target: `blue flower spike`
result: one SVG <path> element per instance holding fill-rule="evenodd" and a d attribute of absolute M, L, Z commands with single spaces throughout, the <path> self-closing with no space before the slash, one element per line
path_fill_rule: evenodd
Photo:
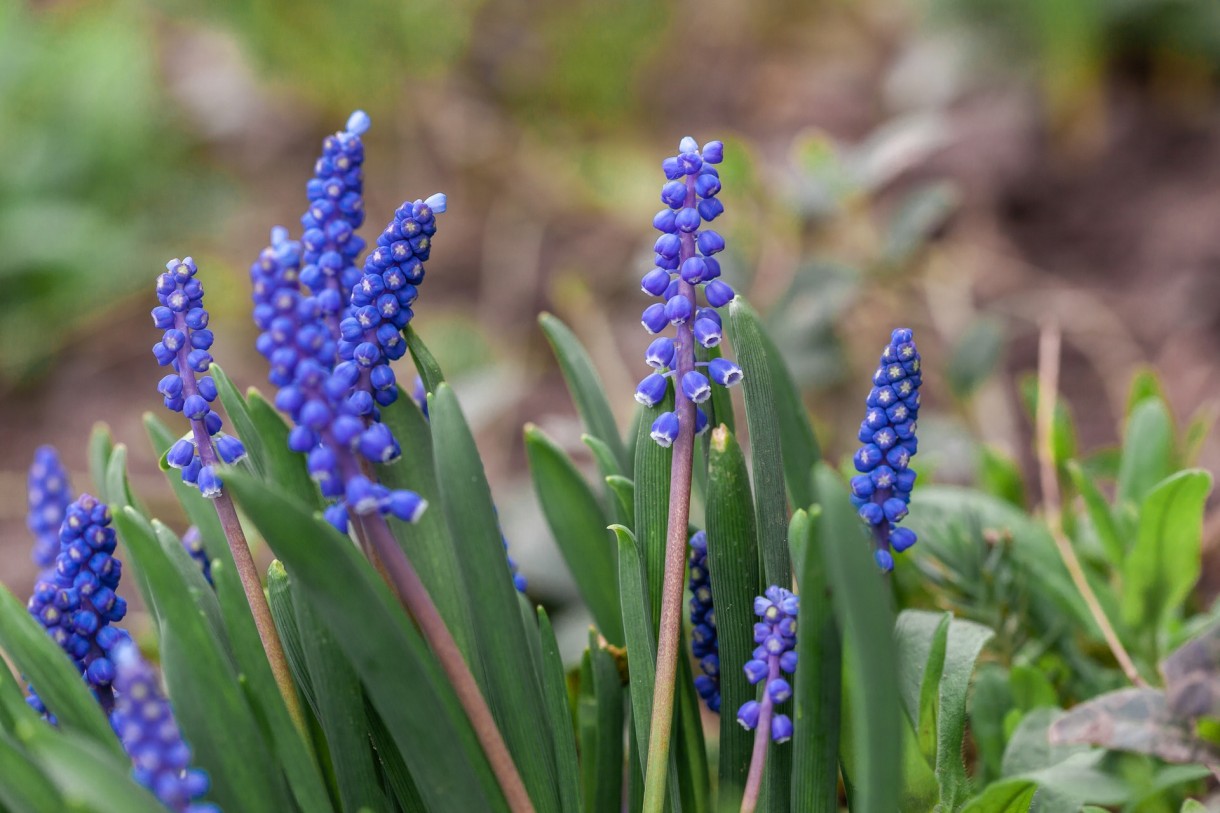
<path fill-rule="evenodd" d="M 724 211 L 717 196 L 721 188 L 716 165 L 723 159 L 723 144 L 717 140 L 699 147 L 694 139 L 686 136 L 679 144 L 679 154 L 661 162 L 667 181 L 660 194 L 665 207 L 653 219 L 654 226 L 661 234 L 654 247 L 654 266 L 641 279 L 642 292 L 664 301 L 647 306 L 640 322 L 651 335 L 675 328 L 675 338 L 661 337 L 650 345 L 644 359 L 654 371 L 642 380 L 634 393 L 637 401 L 650 409 L 664 401 L 672 377 L 676 397 L 699 405 L 711 398 L 711 385 L 731 387 L 742 381 L 742 369 L 728 359 L 718 358 L 706 365 L 706 370 L 697 370 L 694 346 L 696 342 L 707 348 L 718 346 L 722 339 L 721 319 L 714 309 L 728 304 L 735 296 L 732 288 L 720 279 L 721 269 L 715 255 L 725 249 L 724 237 L 707 226 Z M 681 427 L 677 410 L 664 412 L 652 422 L 650 435 L 657 444 L 668 448 L 676 441 Z M 699 406 L 695 407 L 695 434 L 705 431 L 709 420 Z M 698 307 L 697 294 L 701 287 L 709 307 Z"/>
<path fill-rule="evenodd" d="M 690 601 L 691 639 L 692 653 L 698 662 L 701 673 L 694 678 L 695 688 L 710 710 L 719 713 L 721 705 L 719 649 L 714 607 L 707 561 L 707 536 L 705 531 L 699 531 L 690 538 L 689 571 L 689 585 L 692 597 Z"/>
<path fill-rule="evenodd" d="M 31 553 L 32 558 L 39 568 L 44 570 L 52 566 L 59 551 L 59 531 L 71 500 L 70 481 L 55 448 L 51 446 L 42 446 L 36 450 L 33 461 L 28 472 L 28 499 L 27 526 L 35 540 Z"/>
<path fill-rule="evenodd" d="M 762 700 L 747 701 L 738 712 L 738 722 L 749 731 L 757 729 L 777 743 L 785 742 L 792 737 L 793 725 L 789 715 L 774 713 L 775 708 L 791 698 L 793 690 L 790 681 L 781 674 L 794 674 L 797 665 L 796 640 L 796 621 L 799 610 L 799 598 L 788 590 L 772 585 L 766 590 L 765 595 L 755 598 L 754 610 L 761 620 L 754 626 L 754 641 L 758 645 L 743 668 L 750 684 L 763 684 Z"/>
<path fill-rule="evenodd" d="M 157 387 L 167 408 L 183 414 L 190 422 L 191 430 L 174 444 L 167 453 L 167 463 L 182 471 L 182 481 L 199 489 L 204 497 L 211 499 L 221 496 L 222 482 L 216 471 L 218 463 L 233 464 L 244 458 L 246 453 L 240 441 L 222 432 L 222 418 L 210 407 L 218 395 L 215 382 L 207 373 L 213 360 L 209 351 L 215 338 L 209 326 L 209 315 L 203 306 L 203 287 L 197 278 L 198 267 L 190 256 L 183 259 L 173 259 L 166 264 L 166 272 L 157 277 L 156 290 L 159 303 L 151 312 L 155 327 L 164 331 L 161 339 L 151 349 L 159 364 L 171 368 L 172 372 L 161 379 Z"/>
<path fill-rule="evenodd" d="M 112 625 L 126 617 L 127 603 L 117 592 L 122 572 L 121 563 L 114 555 L 116 539 L 108 506 L 86 493 L 68 506 L 59 533 L 59 549 L 52 568 L 39 577 L 27 606 L 29 612 L 44 626 L 51 637 L 70 657 L 103 707 L 108 712 L 113 702 L 112 682 L 115 675 L 112 653 L 114 646 L 128 634 Z M 50 715 L 32 688 L 28 703 L 41 714 Z"/>
<path fill-rule="evenodd" d="M 219 808 L 212 804 L 198 801 L 209 790 L 209 779 L 204 771 L 190 767 L 191 751 L 184 741 L 170 705 L 162 692 L 153 669 L 141 656 L 136 645 L 125 639 L 114 647 L 115 687 L 117 694 L 110 722 L 132 762 L 132 776 L 140 784 L 150 790 L 167 809 L 176 813 L 219 813 Z"/>
<path fill-rule="evenodd" d="M 350 314 L 349 296 L 362 274 L 355 262 L 365 247 L 365 241 L 355 233 L 364 222 L 363 173 L 364 150 L 362 137 L 372 124 L 364 111 L 356 111 L 349 118 L 345 128 L 323 139 L 322 153 L 315 163 L 314 176 L 307 184 L 308 209 L 301 219 L 303 229 L 300 277 L 303 283 L 317 296 L 322 319 L 335 334 L 340 321 Z"/>
<path fill-rule="evenodd" d="M 866 400 L 867 411 L 858 436 L 862 444 L 854 457 L 854 464 L 859 474 L 851 479 L 852 500 L 861 517 L 871 528 L 875 545 L 875 560 L 883 572 L 892 571 L 894 564 L 893 553 L 905 551 L 916 543 L 916 533 L 897 524 L 906 516 L 916 473 L 908 466 L 917 449 L 916 424 L 920 404 L 921 360 L 910 329 L 900 328 L 893 331 L 890 342 L 882 351 L 880 364 L 874 375 L 872 388 Z"/>

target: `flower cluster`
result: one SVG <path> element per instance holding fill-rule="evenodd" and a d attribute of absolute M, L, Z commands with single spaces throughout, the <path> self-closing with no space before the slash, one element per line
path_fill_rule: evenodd
<path fill-rule="evenodd" d="M 720 669 L 718 639 L 714 607 L 707 562 L 707 532 L 700 530 L 690 538 L 689 573 L 689 585 L 692 596 L 690 601 L 691 639 L 692 653 L 698 661 L 701 672 L 694 680 L 695 688 L 710 710 L 719 713 L 721 704 L 720 687 Z"/>
<path fill-rule="evenodd" d="M 732 362 L 718 357 L 706 365 L 706 374 L 695 367 L 694 341 L 710 349 L 722 341 L 722 321 L 715 309 L 728 304 L 734 297 L 733 289 L 720 279 L 721 269 L 716 256 L 726 245 L 719 232 L 702 227 L 723 213 L 723 206 L 716 196 L 722 187 L 714 165 L 722 161 L 723 145 L 718 141 L 708 142 L 701 150 L 693 138 L 682 138 L 678 155 L 664 160 L 662 167 L 668 180 L 660 196 L 666 206 L 654 218 L 654 226 L 662 233 L 655 245 L 655 267 L 645 274 L 640 284 L 645 293 L 664 300 L 646 307 L 641 322 L 649 333 L 658 334 L 670 326 L 676 327 L 676 338 L 660 337 L 652 342 L 645 354 L 646 363 L 657 371 L 642 379 L 635 392 L 636 401 L 650 408 L 664 400 L 671 375 L 675 380 L 675 391 L 698 406 L 711 397 L 711 383 L 729 387 L 742 381 L 742 369 Z M 659 444 L 668 448 L 677 438 L 680 426 L 677 410 L 662 413 L 652 424 L 651 437 Z M 708 419 L 701 408 L 695 407 L 695 434 L 705 431 Z M 697 307 L 696 290 L 702 284 L 708 307 Z"/>
<path fill-rule="evenodd" d="M 214 586 L 211 571 L 211 562 L 203 545 L 201 534 L 197 527 L 192 525 L 187 529 L 181 540 L 184 548 L 191 557 L 198 565 L 207 583 Z"/>
<path fill-rule="evenodd" d="M 141 657 L 135 645 L 126 639 L 114 647 L 114 685 L 117 695 L 111 717 L 111 724 L 133 764 L 132 775 L 137 782 L 150 790 L 166 808 L 177 813 L 220 813 L 215 805 L 195 801 L 208 791 L 209 781 L 205 771 L 190 768 L 191 751 L 183 739 L 169 703 L 163 696 L 152 668 Z"/>
<path fill-rule="evenodd" d="M 60 546 L 54 566 L 37 581 L 27 609 L 47 630 L 52 639 L 71 657 L 104 707 L 109 709 L 112 698 L 111 684 L 115 674 L 112 653 L 114 646 L 127 637 L 127 633 L 111 625 L 124 617 L 127 609 L 126 601 L 116 594 L 121 574 L 121 562 L 113 556 L 116 540 L 108 507 L 87 493 L 68 506 L 59 534 Z M 32 691 L 29 703 L 40 713 L 48 712 Z"/>
<path fill-rule="evenodd" d="M 307 467 L 326 498 L 334 501 L 324 513 L 333 526 L 346 533 L 353 515 L 381 514 L 415 522 L 427 505 L 415 492 L 388 489 L 369 478 L 364 463 L 390 463 L 402 454 L 390 429 L 379 422 L 378 405 L 388 405 L 398 396 L 395 377 L 388 363 L 406 353 L 401 331 L 409 319 L 435 228 L 435 214 L 445 209 L 444 194 L 402 205 L 367 259 L 363 275 L 354 264 L 365 243 L 354 232 L 364 218 L 360 196 L 363 149 L 359 136 L 369 128 L 368 116 L 358 111 L 349 120 L 347 130 L 327 138 L 313 180 L 309 183 L 310 210 L 302 220 L 307 232 L 299 243 L 290 239 L 287 229 L 273 228 L 270 243 L 251 267 L 255 321 L 261 332 L 255 347 L 270 363 L 269 380 L 279 388 L 275 402 L 296 424 L 289 437 L 290 449 L 308 455 Z"/>
<path fill-rule="evenodd" d="M 40 569 L 51 568 L 59 551 L 59 531 L 71 499 L 69 479 L 54 447 L 43 446 L 37 449 L 28 473 L 28 501 L 27 526 L 36 539 L 31 556 Z"/>
<path fill-rule="evenodd" d="M 360 378 L 354 393 L 368 402 L 358 405 L 364 415 L 375 411 L 374 401 L 384 407 L 397 399 L 396 381 L 390 362 L 401 358 L 407 351 L 402 332 L 413 316 L 411 306 L 418 294 L 417 286 L 424 278 L 424 263 L 430 255 L 431 239 L 436 229 L 435 215 L 446 211 L 446 195 L 437 193 L 426 199 L 402 204 L 366 259 L 364 273 L 350 292 L 350 314 L 340 322 L 341 339 L 338 344 L 338 355 L 342 363 L 355 364 Z"/>
<path fill-rule="evenodd" d="M 348 313 L 348 301 L 350 293 L 361 277 L 356 260 L 365 247 L 365 241 L 354 233 L 364 223 L 362 163 L 365 156 L 361 137 L 370 127 L 370 118 L 362 111 L 356 111 L 349 118 L 345 129 L 323 139 L 323 153 L 315 163 L 314 176 L 307 184 L 309 207 L 300 220 L 304 229 L 301 279 L 317 296 L 323 319 L 334 328 Z"/>
<path fill-rule="evenodd" d="M 854 457 L 855 468 L 861 473 L 851 479 L 852 498 L 862 519 L 871 526 L 876 548 L 874 556 L 879 567 L 886 573 L 893 569 L 894 561 L 891 551 L 902 552 L 916 543 L 916 534 L 909 529 L 894 526 L 907 515 L 911 491 L 917 474 L 909 468 L 910 458 L 917 452 L 916 423 L 919 408 L 920 358 L 910 329 L 895 329 L 881 356 L 881 362 L 873 378 L 873 386 L 866 401 L 868 410 L 859 430 L 859 439 L 863 444 Z"/>
<path fill-rule="evenodd" d="M 239 440 L 222 432 L 222 418 L 210 407 L 218 394 L 215 382 L 209 374 L 196 379 L 196 375 L 207 373 L 212 362 L 210 350 L 214 340 L 212 331 L 208 329 L 209 314 L 203 307 L 203 288 L 196 276 L 199 268 L 190 256 L 180 260 L 175 258 L 166 264 L 166 272 L 157 277 L 156 290 L 160 304 L 151 310 L 154 325 L 164 331 L 162 339 L 153 346 L 152 352 L 161 366 L 170 366 L 175 371 L 160 380 L 158 387 L 167 408 L 184 414 L 191 423 L 191 431 L 173 445 L 167 454 L 167 463 L 182 470 L 182 481 L 198 488 L 204 497 L 213 498 L 220 496 L 222 483 L 216 471 L 217 462 L 234 463 L 245 457 L 245 449 Z"/>
<path fill-rule="evenodd" d="M 781 671 L 793 675 L 797 666 L 798 657 L 795 651 L 796 620 L 799 609 L 799 598 L 787 590 L 774 585 L 766 590 L 765 596 L 755 598 L 754 612 L 763 619 L 755 624 L 754 639 L 759 646 L 753 651 L 753 658 L 744 665 L 745 674 L 751 684 L 765 683 L 762 701 L 748 700 L 739 710 L 737 720 L 747 729 L 769 725 L 772 739 L 778 744 L 791 738 L 793 731 L 792 721 L 786 714 L 773 714 L 774 706 L 786 702 L 794 693 L 789 682 L 781 676 Z"/>

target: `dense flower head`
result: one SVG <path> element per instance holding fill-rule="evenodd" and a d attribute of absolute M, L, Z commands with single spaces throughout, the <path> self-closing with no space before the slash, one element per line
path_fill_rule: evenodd
<path fill-rule="evenodd" d="M 42 446 L 36 450 L 34 458 L 28 472 L 28 501 L 27 526 L 36 540 L 31 554 L 34 561 L 40 568 L 45 569 L 52 566 L 59 551 L 59 530 L 71 499 L 69 478 L 53 446 Z"/>
<path fill-rule="evenodd" d="M 173 372 L 162 378 L 157 386 L 167 408 L 185 415 L 191 424 L 191 430 L 173 445 L 167 454 L 167 463 L 182 470 L 182 481 L 198 488 L 203 496 L 213 498 L 220 496 L 222 483 L 216 471 L 217 462 L 234 463 L 245 457 L 245 449 L 239 440 L 222 432 L 222 418 L 210 407 L 218 396 L 217 385 L 208 372 L 213 360 L 209 351 L 215 338 L 209 326 L 209 315 L 203 306 L 203 288 L 197 277 L 198 267 L 190 256 L 183 259 L 172 259 L 166 265 L 166 272 L 157 277 L 156 290 L 159 303 L 151 312 L 155 327 L 164 331 L 162 338 L 151 350 L 160 365 L 172 367 Z"/>
<path fill-rule="evenodd" d="M 436 230 L 436 216 L 446 210 L 446 195 L 437 193 L 426 199 L 402 203 L 365 261 L 364 273 L 351 289 L 348 314 L 340 323 L 340 338 L 338 344 L 339 366 L 354 365 L 359 377 L 355 392 L 368 392 L 372 397 L 362 399 L 363 414 L 373 413 L 378 405 L 385 406 L 396 401 L 398 389 L 390 363 L 402 357 L 407 349 L 402 332 L 413 316 L 411 306 L 418 294 L 418 286 L 424 279 L 424 262 L 429 258 L 432 237 Z"/>
<path fill-rule="evenodd" d="M 791 699 L 793 691 L 791 684 L 781 673 L 793 674 L 797 666 L 796 639 L 796 622 L 799 609 L 799 598 L 787 589 L 771 585 L 763 595 L 755 599 L 754 610 L 761 620 L 754 625 L 754 641 L 758 645 L 743 668 L 750 684 L 763 683 L 762 701 L 751 700 L 742 705 L 737 718 L 742 727 L 753 730 L 761 724 L 769 724 L 771 737 L 778 744 L 791 738 L 793 731 L 792 720 L 786 714 L 773 714 L 774 707 Z"/>
<path fill-rule="evenodd" d="M 916 543 L 916 533 L 896 525 L 905 517 L 916 475 L 909 467 L 910 460 L 917 450 L 916 425 L 920 402 L 919 390 L 921 382 L 920 358 L 910 329 L 896 329 L 882 352 L 880 364 L 873 378 L 873 386 L 866 400 L 867 410 L 858 435 L 862 445 L 853 458 L 859 475 L 851 479 L 852 498 L 862 519 L 871 526 L 876 548 L 875 558 L 879 567 L 886 572 L 892 570 L 894 562 L 892 553 L 905 551 Z"/>
<path fill-rule="evenodd" d="M 689 568 L 690 608 L 692 654 L 698 661 L 701 673 L 693 681 L 697 691 L 710 710 L 719 713 L 721 704 L 719 648 L 714 606 L 707 560 L 707 532 L 700 530 L 690 538 Z"/>
<path fill-rule="evenodd" d="M 183 739 L 169 703 L 162 693 L 153 669 L 140 655 L 134 643 L 124 640 L 114 647 L 115 687 L 117 695 L 111 717 L 111 724 L 133 764 L 132 775 L 137 782 L 150 790 L 166 808 L 177 813 L 220 813 L 215 805 L 196 801 L 210 789 L 206 772 L 190 767 L 191 751 Z"/>
<path fill-rule="evenodd" d="M 662 167 L 667 179 L 660 196 L 665 207 L 654 218 L 654 226 L 661 234 L 654 247 L 654 267 L 645 274 L 641 282 L 642 291 L 663 301 L 647 306 L 642 315 L 642 323 L 649 334 L 659 334 L 672 326 L 677 330 L 674 339 L 662 335 L 648 347 L 644 360 L 656 371 L 645 377 L 636 388 L 635 399 L 649 408 L 663 401 L 672 377 L 676 395 L 699 405 L 711 397 L 711 384 L 728 387 L 741 382 L 743 370 L 731 361 L 718 357 L 705 366 L 695 362 L 694 341 L 707 348 L 717 347 L 722 339 L 722 321 L 715 309 L 728 304 L 735 295 L 731 287 L 720 279 L 721 271 L 716 255 L 726 247 L 720 234 L 704 225 L 716 219 L 724 210 L 717 196 L 721 187 L 716 165 L 723 159 L 723 144 L 718 141 L 707 142 L 701 150 L 693 138 L 685 137 L 679 143 L 679 154 L 663 160 Z M 671 446 L 681 429 L 677 411 L 666 411 L 652 422 L 651 437 L 661 446 Z M 707 418 L 701 407 L 695 406 L 695 430 L 697 434 L 707 429 Z M 701 285 L 708 307 L 698 306 L 697 291 Z"/>
<path fill-rule="evenodd" d="M 116 593 L 121 577 L 121 563 L 114 555 L 116 540 L 108 507 L 86 493 L 68 506 L 59 533 L 59 548 L 53 567 L 39 578 L 27 606 L 30 613 L 44 626 L 51 637 L 72 659 L 104 707 L 109 708 L 115 671 L 111 657 L 113 647 L 128 634 L 111 625 L 123 619 L 127 609 L 126 601 Z M 48 712 L 32 691 L 29 703 L 40 713 Z"/>
<path fill-rule="evenodd" d="M 214 586 L 211 571 L 211 562 L 204 547 L 201 534 L 198 528 L 192 525 L 187 530 L 181 540 L 184 548 L 191 557 L 198 565 L 207 583 Z"/>
<path fill-rule="evenodd" d="M 348 298 L 361 276 L 356 260 L 365 248 L 365 241 L 355 233 L 365 218 L 362 193 L 364 149 L 361 137 L 370 127 L 370 118 L 362 111 L 356 111 L 349 118 L 345 128 L 323 139 L 322 153 L 315 163 L 314 175 L 307 184 L 309 207 L 300 220 L 303 227 L 301 280 L 317 297 L 324 319 L 334 326 L 348 314 Z"/>

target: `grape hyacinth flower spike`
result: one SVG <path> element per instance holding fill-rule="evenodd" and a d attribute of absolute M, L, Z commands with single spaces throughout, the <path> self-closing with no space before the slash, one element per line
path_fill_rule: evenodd
<path fill-rule="evenodd" d="M 771 586 L 755 600 L 754 611 L 761 619 L 754 627 L 754 640 L 758 645 L 743 669 L 751 684 L 763 684 L 762 701 L 750 700 L 742 705 L 736 718 L 745 729 L 756 731 L 754 748 L 743 798 L 742 813 L 752 813 L 757 803 L 770 739 L 779 744 L 787 741 L 793 735 L 793 723 L 789 716 L 775 712 L 775 707 L 785 703 L 793 694 L 792 684 L 781 673 L 792 675 L 797 668 L 796 637 L 796 624 L 800 599 L 787 589 Z"/>
<path fill-rule="evenodd" d="M 916 541 L 916 533 L 896 525 L 906 516 L 916 473 L 908 467 L 910 460 L 917 450 L 916 425 L 920 402 L 919 390 L 921 382 L 920 358 L 910 329 L 896 329 L 882 352 L 880 365 L 874 375 L 872 388 L 866 400 L 867 411 L 858 436 L 862 445 L 853 458 L 858 474 L 851 481 L 852 500 L 862 519 L 870 525 L 875 543 L 875 559 L 882 572 L 892 571 L 894 564 L 893 553 L 908 550 Z"/>
<path fill-rule="evenodd" d="M 743 370 L 725 358 L 715 358 L 705 365 L 696 361 L 695 342 L 708 349 L 720 345 L 723 325 L 716 309 L 727 305 L 736 295 L 722 279 L 717 255 L 726 245 L 720 234 L 707 226 L 724 211 L 717 196 L 722 186 L 715 166 L 723 159 L 723 143 L 714 140 L 700 147 L 692 137 L 682 138 L 677 154 L 661 163 L 667 180 L 660 194 L 665 207 L 654 217 L 653 226 L 661 233 L 654 246 L 654 266 L 641 280 L 642 291 L 661 300 L 645 308 L 640 321 L 650 334 L 660 334 L 673 327 L 673 336 L 658 336 L 648 347 L 644 360 L 655 370 L 638 384 L 634 398 L 650 409 L 664 401 L 672 378 L 676 407 L 662 413 L 651 423 L 650 436 L 660 446 L 673 448 L 670 482 L 670 502 L 659 620 L 656 679 L 645 776 L 644 811 L 655 813 L 665 805 L 668 755 L 671 741 L 690 502 L 694 437 L 708 428 L 708 418 L 700 405 L 711 397 L 712 385 L 730 387 L 742 382 Z M 701 287 L 707 306 L 699 306 L 697 292 Z"/>
<path fill-rule="evenodd" d="M 37 449 L 28 473 L 28 498 L 27 527 L 34 536 L 35 542 L 31 552 L 32 559 L 39 568 L 44 570 L 53 566 L 60 547 L 59 533 L 71 496 L 69 479 L 55 448 L 51 446 L 43 446 Z"/>
<path fill-rule="evenodd" d="M 699 405 L 711 397 L 711 384 L 730 387 L 742 381 L 742 370 L 734 363 L 720 357 L 705 365 L 695 363 L 694 342 L 710 349 L 722 341 L 722 320 L 715 309 L 728 304 L 734 297 L 733 289 L 720 279 L 720 264 L 714 256 L 726 247 L 718 232 L 704 227 L 724 211 L 717 196 L 721 187 L 715 164 L 722 160 L 723 145 L 716 140 L 700 148 L 690 136 L 681 140 L 678 155 L 664 160 L 662 167 L 668 180 L 660 195 L 665 207 L 654 218 L 654 227 L 662 233 L 655 243 L 654 267 L 643 276 L 640 286 L 645 293 L 663 300 L 644 309 L 641 322 L 648 332 L 656 335 L 674 326 L 675 337 L 661 336 L 649 344 L 644 361 L 655 370 L 637 385 L 635 400 L 650 408 L 663 401 L 672 377 L 679 408 L 663 413 L 653 421 L 650 434 L 654 441 L 667 448 L 677 440 L 683 413 L 692 412 L 696 435 L 707 429 L 707 416 Z M 698 307 L 697 292 L 701 285 L 708 307 Z M 695 404 L 693 411 L 683 403 Z"/>
<path fill-rule="evenodd" d="M 694 678 L 695 688 L 710 710 L 718 713 L 721 707 L 718 638 L 711 586 L 707 563 L 707 533 L 701 530 L 690 538 L 689 575 L 689 586 L 692 596 L 690 601 L 691 641 L 692 653 L 698 661 L 701 674 Z"/>
<path fill-rule="evenodd" d="M 206 772 L 190 767 L 191 751 L 183 739 L 169 703 L 162 693 L 155 674 L 130 640 L 124 640 L 114 647 L 115 686 L 117 694 L 111 718 L 111 724 L 133 764 L 132 775 L 137 782 L 150 790 L 167 809 L 176 813 L 219 813 L 219 808 L 212 804 L 197 801 L 210 788 Z"/>
<path fill-rule="evenodd" d="M 162 339 L 152 347 L 159 365 L 172 367 L 173 373 L 164 376 L 158 386 L 168 409 L 184 414 L 191 426 L 187 434 L 171 446 L 166 455 L 168 464 L 182 470 L 182 481 L 199 489 L 201 495 L 212 500 L 229 546 L 262 643 L 285 703 L 303 732 L 304 719 L 283 648 L 232 498 L 225 492 L 217 468 L 221 463 L 233 465 L 247 455 L 241 441 L 222 432 L 222 418 L 210 407 L 218 395 L 216 384 L 208 372 L 213 360 L 209 351 L 214 341 L 209 315 L 203 306 L 203 289 L 195 261 L 190 257 L 168 261 L 165 272 L 157 277 L 156 290 L 159 305 L 151 310 L 155 326 L 164 331 Z"/>
<path fill-rule="evenodd" d="M 114 555 L 116 539 L 108 506 L 85 493 L 67 507 L 59 532 L 59 549 L 52 568 L 39 577 L 27 610 L 44 626 L 51 637 L 71 658 L 104 709 L 109 711 L 113 703 L 112 682 L 114 678 L 113 647 L 128 634 L 113 625 L 125 617 L 127 608 L 125 600 L 117 594 L 122 570 L 121 563 Z M 28 702 L 37 712 L 47 715 L 47 710 L 31 686 Z"/>

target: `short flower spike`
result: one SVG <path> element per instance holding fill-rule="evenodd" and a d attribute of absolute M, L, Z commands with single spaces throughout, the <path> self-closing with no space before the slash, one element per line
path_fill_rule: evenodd
<path fill-rule="evenodd" d="M 36 539 L 31 553 L 32 559 L 42 569 L 51 568 L 60 549 L 59 532 L 68 506 L 71 501 L 71 489 L 68 477 L 55 448 L 51 446 L 41 446 L 36 452 L 28 473 L 28 498 L 27 527 Z"/>
<path fill-rule="evenodd" d="M 754 641 L 758 645 L 743 668 L 748 680 L 753 684 L 764 683 L 764 688 L 761 701 L 751 700 L 742 705 L 738 713 L 738 722 L 750 731 L 764 725 L 769 728 L 771 739 L 778 744 L 792 738 L 793 723 L 786 714 L 773 714 L 774 707 L 787 701 L 792 695 L 792 685 L 781 673 L 793 674 L 797 666 L 796 639 L 796 621 L 799 610 L 799 598 L 788 590 L 773 585 L 755 601 L 754 611 L 762 620 L 754 625 Z"/>
<path fill-rule="evenodd" d="M 690 538 L 689 573 L 689 585 L 692 597 L 690 602 L 691 638 L 692 653 L 697 660 L 702 673 L 694 678 L 695 688 L 710 710 L 718 713 L 721 707 L 718 635 L 709 574 L 707 566 L 707 536 L 705 531 L 699 531 Z"/>
<path fill-rule="evenodd" d="M 874 375 L 872 388 L 866 400 L 867 411 L 857 436 L 863 445 L 855 454 L 854 463 L 859 475 L 851 479 L 852 500 L 862 519 L 871 526 L 876 548 L 874 556 L 878 565 L 885 572 L 891 571 L 894 565 L 893 552 L 907 551 L 916 541 L 915 532 L 896 526 L 905 516 L 917 474 L 908 467 L 917 450 L 916 425 L 920 403 L 921 363 L 911 329 L 896 329 L 882 352 L 880 365 Z"/>
<path fill-rule="evenodd" d="M 215 805 L 196 801 L 210 789 L 206 772 L 190 767 L 191 750 L 183 740 L 171 707 L 161 691 L 156 675 L 130 640 L 124 640 L 114 647 L 116 701 L 111 716 L 111 724 L 133 764 L 132 775 L 137 782 L 150 790 L 167 809 L 176 813 L 220 813 Z"/>
<path fill-rule="evenodd" d="M 634 393 L 637 401 L 651 409 L 665 398 L 672 378 L 676 396 L 700 405 L 711 397 L 711 385 L 730 387 L 742 381 L 742 369 L 728 359 L 716 359 L 703 371 L 696 370 L 694 343 L 710 348 L 720 344 L 722 337 L 721 317 L 714 309 L 728 304 L 735 295 L 731 287 L 719 279 L 722 270 L 715 256 L 725 248 L 724 238 L 706 226 L 723 212 L 723 206 L 717 197 L 721 187 L 716 165 L 723 159 L 723 144 L 718 141 L 709 142 L 700 149 L 693 138 L 682 138 L 678 155 L 663 160 L 662 167 L 667 179 L 660 196 L 666 207 L 656 214 L 652 223 L 661 234 L 654 247 L 654 265 L 640 281 L 644 293 L 663 300 L 643 310 L 642 324 L 651 335 L 676 327 L 676 341 L 664 336 L 650 344 L 644 360 L 655 370 L 642 380 Z M 674 444 L 680 429 L 677 411 L 665 411 L 652 422 L 650 437 L 665 448 Z M 696 434 L 706 430 L 707 418 L 701 407 L 695 406 Z M 701 285 L 709 307 L 698 307 L 697 292 Z"/>
<path fill-rule="evenodd" d="M 114 646 L 128 637 L 126 632 L 111 625 L 126 617 L 127 602 L 116 594 L 121 575 L 121 563 L 114 555 L 116 539 L 108 506 L 86 493 L 68 506 L 59 533 L 59 550 L 53 567 L 38 580 L 27 606 L 30 613 L 46 628 L 48 633 L 71 658 L 106 711 L 112 707 L 115 670 L 112 658 Z M 45 716 L 48 711 L 31 687 L 30 705 Z"/>

